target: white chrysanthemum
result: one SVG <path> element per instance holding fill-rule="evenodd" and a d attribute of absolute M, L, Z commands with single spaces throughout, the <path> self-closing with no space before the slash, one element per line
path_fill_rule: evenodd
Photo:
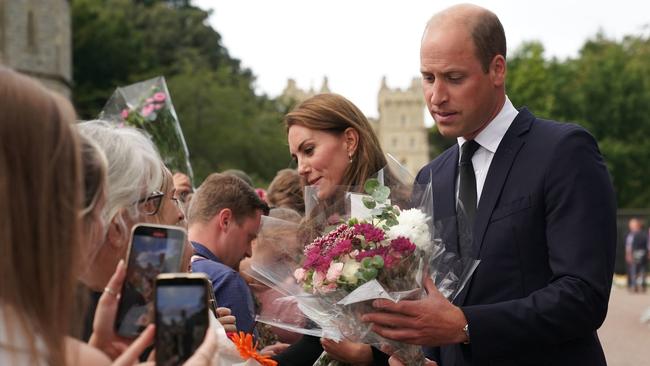
<path fill-rule="evenodd" d="M 402 211 L 397 218 L 399 224 L 391 227 L 390 228 L 387 233 L 388 238 L 393 239 L 401 236 L 407 238 L 421 250 L 426 250 L 431 245 L 431 241 L 428 223 L 431 218 L 419 209 L 410 209 Z"/>

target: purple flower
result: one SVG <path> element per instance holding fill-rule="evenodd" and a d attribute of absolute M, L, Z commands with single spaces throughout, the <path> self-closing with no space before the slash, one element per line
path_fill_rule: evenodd
<path fill-rule="evenodd" d="M 391 249 L 398 252 L 403 253 L 409 253 L 414 251 L 416 247 L 409 239 L 400 236 L 395 239 L 391 240 L 390 245 Z"/>
<path fill-rule="evenodd" d="M 380 242 L 385 238 L 385 234 L 383 230 L 372 225 L 365 223 L 360 224 L 354 224 L 355 233 L 364 236 L 365 240 L 371 242 Z"/>

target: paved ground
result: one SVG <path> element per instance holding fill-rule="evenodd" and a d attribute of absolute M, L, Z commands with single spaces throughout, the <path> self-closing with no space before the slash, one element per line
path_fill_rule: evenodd
<path fill-rule="evenodd" d="M 615 286 L 611 293 L 608 314 L 603 326 L 599 329 L 598 333 L 606 355 L 608 366 L 635 366 L 650 365 L 650 322 L 643 324 L 639 323 L 641 315 L 650 305 L 650 293 L 640 294 L 629 293 L 624 287 Z"/>

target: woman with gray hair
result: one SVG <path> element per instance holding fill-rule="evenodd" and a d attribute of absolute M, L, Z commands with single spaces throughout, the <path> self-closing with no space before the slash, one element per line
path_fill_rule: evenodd
<path fill-rule="evenodd" d="M 118 262 L 126 257 L 130 231 L 134 224 L 140 222 L 184 226 L 184 215 L 177 202 L 171 174 L 164 164 L 151 140 L 140 131 L 129 127 L 118 127 L 103 121 L 96 120 L 79 124 L 78 128 L 81 135 L 96 142 L 103 151 L 108 161 L 108 183 L 106 201 L 102 214 L 103 221 L 106 225 L 101 246 L 92 266 L 93 272 L 84 278 L 84 282 L 91 290 L 102 291 L 111 277 Z"/>

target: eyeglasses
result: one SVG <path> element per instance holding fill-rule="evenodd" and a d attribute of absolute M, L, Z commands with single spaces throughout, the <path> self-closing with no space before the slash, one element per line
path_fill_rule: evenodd
<path fill-rule="evenodd" d="M 136 204 L 141 206 L 141 212 L 147 215 L 151 216 L 155 215 L 159 212 L 165 193 L 158 191 L 154 191 L 148 196 L 137 201 Z M 177 197 L 171 197 L 170 199 L 173 201 L 178 209 L 183 210 L 181 203 Z"/>
<path fill-rule="evenodd" d="M 156 215 L 159 210 L 162 203 L 162 200 L 165 195 L 163 192 L 158 191 L 154 191 L 149 195 L 141 199 L 136 202 L 137 205 L 141 206 L 141 212 L 145 214 L 151 216 Z"/>

